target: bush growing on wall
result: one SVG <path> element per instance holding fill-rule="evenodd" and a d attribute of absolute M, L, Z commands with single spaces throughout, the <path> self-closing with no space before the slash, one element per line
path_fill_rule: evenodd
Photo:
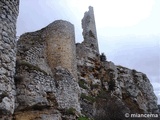
<path fill-rule="evenodd" d="M 100 60 L 103 62 L 107 60 L 106 56 L 103 52 L 100 56 Z"/>

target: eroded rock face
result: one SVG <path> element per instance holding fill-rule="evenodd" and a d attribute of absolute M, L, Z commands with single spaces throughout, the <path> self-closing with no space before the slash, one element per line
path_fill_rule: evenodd
<path fill-rule="evenodd" d="M 16 112 L 14 119 L 19 120 L 62 120 L 61 116 L 62 116 L 60 112 L 53 109 L 48 110 L 47 108 L 47 110 L 39 111 L 34 111 L 32 110 L 24 112 Z"/>
<path fill-rule="evenodd" d="M 82 26 L 83 30 L 84 42 L 76 44 L 77 61 L 78 75 L 78 82 L 81 89 L 81 101 L 82 113 L 91 118 L 105 120 L 106 118 L 109 120 L 117 119 L 121 119 L 125 120 L 125 113 L 157 113 L 158 111 L 157 103 L 157 99 L 153 91 L 153 88 L 149 80 L 145 74 L 121 66 L 116 66 L 113 62 L 109 62 L 105 60 L 100 61 L 100 56 L 98 50 L 97 43 L 98 45 L 96 34 L 95 22 L 93 13 L 93 9 L 94 8 L 90 7 L 88 12 L 86 12 L 82 21 Z"/>
<path fill-rule="evenodd" d="M 140 72 L 135 71 L 137 70 L 132 70 L 119 66 L 117 66 L 118 73 L 117 82 L 118 89 L 116 90 L 122 98 L 126 103 L 129 107 L 132 101 L 133 102 L 137 103 L 137 109 L 139 109 L 139 111 L 148 112 L 156 113 L 157 111 L 157 99 L 153 91 L 153 88 L 149 80 L 146 75 Z"/>
<path fill-rule="evenodd" d="M 95 67 L 93 68 L 89 66 L 82 66 L 78 63 L 79 80 L 79 84 L 81 88 L 82 93 L 81 96 L 81 104 L 82 110 L 85 115 L 95 119 L 102 119 L 108 118 L 109 120 L 116 119 L 126 119 L 124 115 L 126 114 L 124 113 L 158 113 L 157 98 L 154 93 L 153 88 L 149 80 L 146 75 L 140 72 L 123 67 L 114 65 L 114 63 L 106 61 L 104 62 L 100 62 L 98 65 L 96 61 L 95 63 Z M 91 111 L 93 112 L 88 112 Z"/>

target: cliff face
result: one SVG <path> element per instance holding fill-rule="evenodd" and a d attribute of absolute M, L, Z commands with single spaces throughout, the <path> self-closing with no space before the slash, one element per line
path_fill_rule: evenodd
<path fill-rule="evenodd" d="M 96 119 L 102 119 L 108 118 L 108 120 L 119 119 L 125 119 L 125 113 L 158 113 L 157 103 L 157 99 L 154 93 L 153 92 L 153 88 L 145 74 L 121 66 L 115 66 L 114 63 L 106 61 L 104 62 L 100 62 L 99 64 L 95 63 L 95 67 L 89 66 L 88 65 L 84 66 L 78 64 L 79 76 L 79 84 L 81 88 L 82 93 L 81 94 L 81 101 L 82 113 L 88 116 L 92 117 Z"/>
<path fill-rule="evenodd" d="M 26 33 L 21 36 L 17 43 L 17 57 L 11 62 L 15 63 L 16 58 L 16 67 L 13 67 L 12 73 L 15 77 L 11 79 L 6 73 L 1 74 L 3 70 L 0 71 L 0 120 L 76 120 L 90 119 L 109 120 L 125 120 L 125 113 L 158 113 L 157 98 L 153 92 L 153 88 L 149 80 L 145 74 L 121 66 L 117 66 L 112 62 L 107 61 L 104 59 L 100 59 L 101 57 L 99 53 L 97 36 L 96 31 L 93 9 L 91 6 L 88 12 L 85 13 L 82 23 L 84 42 L 75 44 L 74 33 L 74 28 L 72 24 L 66 21 L 60 20 L 54 22 L 42 29 L 38 31 L 30 33 Z M 8 53 L 1 54 L 2 55 L 7 57 Z M 7 51 L 11 49 L 6 48 L 2 48 Z M 4 68 L 1 63 L 0 69 Z M 16 68 L 16 74 L 14 74 L 14 69 Z M 0 42 L 5 42 L 2 38 Z M 0 37 L 3 35 L 1 30 Z M 6 43 L 2 44 L 6 46 Z M 4 1 L 0 3 L 4 3 Z M 3 17 L 2 12 L 1 15 Z M 15 21 L 13 21 L 14 25 Z"/>

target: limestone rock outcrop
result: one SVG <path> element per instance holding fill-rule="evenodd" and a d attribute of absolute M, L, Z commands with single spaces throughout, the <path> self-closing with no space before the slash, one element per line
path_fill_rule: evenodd
<path fill-rule="evenodd" d="M 90 6 L 88 13 L 86 12 L 82 21 L 82 26 L 83 30 L 84 42 L 76 44 L 77 59 L 78 81 L 79 85 L 81 89 L 81 101 L 82 113 L 91 118 L 96 119 L 106 120 L 106 117 L 108 120 L 119 119 L 125 119 L 125 113 L 158 113 L 157 98 L 153 92 L 153 88 L 149 80 L 145 74 L 121 66 L 117 66 L 113 63 L 105 60 L 101 61 L 100 56 L 97 49 L 90 44 L 94 43 L 96 47 L 97 41 L 97 37 L 93 40 L 88 31 L 93 30 L 93 35 L 96 36 L 96 32 L 92 29 L 95 29 L 95 22 L 92 22 L 94 18 L 92 13 L 94 12 Z"/>
<path fill-rule="evenodd" d="M 128 119 L 123 115 L 126 113 L 158 113 L 157 98 L 153 92 L 153 88 L 149 81 L 149 80 L 146 75 L 140 72 L 123 67 L 114 65 L 114 63 L 106 61 L 104 62 L 100 62 L 98 65 L 96 61 L 95 64 L 96 67 L 86 66 L 78 64 L 79 80 L 79 84 L 81 88 L 82 93 L 81 96 L 81 101 L 82 113 L 95 119 L 102 119 L 108 118 L 108 120 L 117 119 Z"/>

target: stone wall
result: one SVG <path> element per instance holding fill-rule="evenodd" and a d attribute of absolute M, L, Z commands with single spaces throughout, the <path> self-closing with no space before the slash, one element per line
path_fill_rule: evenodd
<path fill-rule="evenodd" d="M 16 107 L 14 115 L 15 116 L 15 120 L 35 120 L 39 117 L 39 120 L 61 120 L 62 114 L 69 109 L 74 109 L 78 114 L 80 113 L 79 94 L 79 88 L 78 84 L 75 80 L 74 81 L 72 76 L 68 71 L 68 70 L 61 67 L 56 67 L 54 71 L 54 78 L 50 75 L 49 75 L 41 69 L 38 67 L 28 63 L 20 62 L 18 63 L 17 64 L 15 84 L 16 83 L 17 92 Z M 57 115 L 57 118 L 53 118 L 56 117 Z"/>
<path fill-rule="evenodd" d="M 61 66 L 68 69 L 75 78 L 77 78 L 77 73 L 76 56 L 75 39 L 75 35 L 74 28 L 73 24 L 70 23 L 66 21 L 60 20 L 54 22 L 48 26 L 46 28 L 43 34 L 46 38 L 47 46 L 47 52 L 48 62 L 51 68 L 54 68 L 58 66 Z"/>
<path fill-rule="evenodd" d="M 77 78 L 77 67 L 76 56 L 75 39 L 74 26 L 70 23 L 66 21 L 61 20 L 57 20 L 50 24 L 46 27 L 38 31 L 29 33 L 26 33 L 21 36 L 18 42 L 17 60 L 22 60 L 28 62 L 33 65 L 37 66 L 46 71 L 47 73 L 52 74 L 52 73 L 55 67 L 60 66 L 64 67 L 64 68 L 68 69 L 74 78 Z"/>
<path fill-rule="evenodd" d="M 43 38 L 42 37 L 43 29 L 35 32 L 26 33 L 20 36 L 20 37 L 17 43 L 17 62 L 21 61 L 22 63 L 22 61 L 38 67 L 43 70 L 48 74 L 52 75 L 52 73 L 51 69 L 48 64 L 47 57 L 47 44 L 45 39 Z"/>
<path fill-rule="evenodd" d="M 90 6 L 88 12 L 85 12 L 84 16 L 82 20 L 83 35 L 84 41 L 81 43 L 77 43 L 76 46 L 77 62 L 82 65 L 95 67 L 95 61 L 99 62 L 100 59 L 98 43 L 96 28 L 95 20 L 94 15 L 93 7 Z"/>
<path fill-rule="evenodd" d="M 97 53 L 99 53 L 98 41 L 97 36 L 96 26 L 95 21 L 93 7 L 91 7 L 90 5 L 89 10 L 87 13 L 86 11 L 82 20 L 82 24 L 83 32 L 84 41 L 83 41 L 86 45 L 87 46 L 95 50 L 96 50 Z"/>
<path fill-rule="evenodd" d="M 78 113 L 81 113 L 79 99 L 80 91 L 77 80 L 75 80 L 77 72 L 76 65 L 75 44 L 74 33 L 74 29 L 73 25 L 66 21 L 59 20 L 50 24 L 46 27 L 38 31 L 22 34 L 20 38 L 17 43 L 17 52 L 16 73 L 15 82 L 17 95 L 16 98 L 16 109 L 15 116 L 16 120 L 27 119 L 27 120 L 34 119 L 38 118 L 42 120 L 51 119 L 57 116 L 57 120 L 61 120 L 62 114 L 69 109 L 72 109 Z M 25 116 L 26 113 L 30 113 L 29 115 Z M 35 115 L 32 113 L 36 113 Z"/>
<path fill-rule="evenodd" d="M 16 23 L 18 14 L 19 6 L 19 0 L 0 0 L 0 117 L 4 114 L 11 114 L 14 112 L 15 104 L 15 94 L 16 96 L 14 81 L 15 68 L 16 56 Z"/>

